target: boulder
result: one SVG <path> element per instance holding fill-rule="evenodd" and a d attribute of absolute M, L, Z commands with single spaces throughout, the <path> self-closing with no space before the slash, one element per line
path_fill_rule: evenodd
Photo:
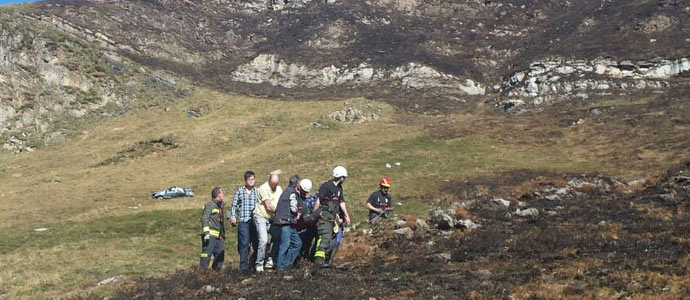
<path fill-rule="evenodd" d="M 431 210 L 429 213 L 429 217 L 428 219 L 431 224 L 435 224 L 438 229 L 443 230 L 448 230 L 454 227 L 455 223 L 453 218 L 448 214 L 442 210 Z"/>
<path fill-rule="evenodd" d="M 411 239 L 414 235 L 414 231 L 409 227 L 403 227 L 405 228 L 396 229 L 393 231 L 397 234 L 404 235 L 407 239 Z"/>
<path fill-rule="evenodd" d="M 422 219 L 417 219 L 415 223 L 416 226 L 415 226 L 417 230 L 426 231 L 427 231 L 431 228 L 430 227 L 426 221 Z"/>
<path fill-rule="evenodd" d="M 522 217 L 528 217 L 533 218 L 538 216 L 540 211 L 535 208 L 529 208 L 522 210 L 518 208 L 515 212 L 514 215 L 516 215 Z"/>
<path fill-rule="evenodd" d="M 456 228 L 460 229 L 464 229 L 471 230 L 481 227 L 481 225 L 473 222 L 473 221 L 469 219 L 465 219 L 463 220 L 459 220 L 455 225 Z"/>

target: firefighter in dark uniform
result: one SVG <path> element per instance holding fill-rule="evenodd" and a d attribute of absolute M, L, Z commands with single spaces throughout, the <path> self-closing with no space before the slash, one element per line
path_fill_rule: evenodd
<path fill-rule="evenodd" d="M 214 187 L 211 194 L 212 200 L 205 204 L 201 216 L 201 222 L 202 232 L 201 236 L 202 246 L 202 252 L 200 255 L 200 270 L 203 271 L 207 269 L 212 255 L 214 258 L 212 268 L 217 271 L 221 269 L 224 259 L 224 250 L 223 243 L 225 239 L 224 216 L 223 190 L 219 187 Z"/>
<path fill-rule="evenodd" d="M 385 177 L 379 181 L 380 189 L 371 194 L 366 204 L 367 209 L 369 209 L 369 222 L 373 222 L 377 219 L 384 218 L 388 218 L 388 212 L 392 210 L 392 206 L 391 195 L 389 194 L 389 190 L 391 186 L 391 182 L 389 178 Z"/>
<path fill-rule="evenodd" d="M 344 197 L 342 185 L 347 177 L 347 171 L 343 166 L 338 166 L 333 169 L 333 179 L 322 184 L 318 191 L 318 196 L 314 205 L 314 212 L 318 213 L 316 251 L 314 256 L 317 267 L 329 267 L 326 262 L 327 256 L 331 254 L 335 244 L 333 242 L 336 235 L 340 229 L 340 224 L 341 220 L 346 227 L 350 222 L 350 217 L 347 210 Z"/>

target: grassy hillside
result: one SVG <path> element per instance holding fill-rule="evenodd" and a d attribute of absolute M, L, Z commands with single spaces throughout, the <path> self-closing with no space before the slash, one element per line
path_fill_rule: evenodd
<path fill-rule="evenodd" d="M 1 297 L 12 299 L 37 299 L 58 297 L 90 290 L 107 291 L 96 286 L 99 281 L 114 276 L 156 275 L 195 265 L 198 251 L 197 228 L 199 210 L 215 184 L 231 190 L 242 183 L 241 174 L 249 168 L 263 175 L 278 167 L 289 174 L 298 173 L 319 183 L 327 180 L 332 167 L 337 164 L 348 166 L 351 176 L 344 187 L 355 222 L 365 221 L 364 199 L 377 187 L 377 180 L 386 174 L 391 177 L 399 214 L 426 215 L 426 209 L 439 200 L 456 196 L 440 191 L 443 184 L 473 178 L 497 178 L 514 170 L 525 169 L 537 172 L 603 172 L 633 179 L 661 168 L 687 154 L 685 149 L 658 150 L 649 156 L 645 165 L 627 163 L 625 148 L 606 148 L 607 135 L 584 139 L 591 131 L 604 130 L 594 125 L 556 127 L 557 117 L 547 122 L 540 116 L 518 118 L 484 111 L 481 104 L 475 108 L 482 114 L 428 115 L 398 110 L 381 103 L 365 100 L 292 102 L 234 96 L 198 88 L 189 97 L 172 100 L 155 94 L 142 105 L 117 118 L 87 117 L 74 124 L 66 140 L 27 154 L 0 153 L 0 217 L 3 221 L 0 228 Z M 378 113 L 381 118 L 360 124 L 344 124 L 329 119 L 326 115 L 347 105 Z M 165 200 L 148 199 L 148 192 L 177 184 L 197 189 L 197 198 Z M 670 128 L 664 139 L 683 138 L 684 126 Z M 233 232 L 227 245 L 231 259 L 236 257 Z M 616 107 L 631 107 L 648 104 L 619 101 Z M 162 139 L 174 145 L 169 147 L 146 143 Z M 607 134 L 616 134 L 616 121 L 607 126 Z M 313 121 L 328 125 L 327 129 L 313 127 Z M 189 110 L 199 111 L 201 117 L 190 117 Z M 627 143 L 646 143 L 650 141 L 636 138 Z M 50 228 L 48 232 L 33 232 L 40 227 Z"/>

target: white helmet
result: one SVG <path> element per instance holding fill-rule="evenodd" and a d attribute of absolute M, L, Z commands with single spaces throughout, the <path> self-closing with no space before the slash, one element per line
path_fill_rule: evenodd
<path fill-rule="evenodd" d="M 309 179 L 302 179 L 299 183 L 302 190 L 307 193 L 311 191 L 312 187 L 312 181 Z"/>
<path fill-rule="evenodd" d="M 336 178 L 343 177 L 347 177 L 348 175 L 347 170 L 342 166 L 336 166 L 333 170 L 333 177 Z"/>

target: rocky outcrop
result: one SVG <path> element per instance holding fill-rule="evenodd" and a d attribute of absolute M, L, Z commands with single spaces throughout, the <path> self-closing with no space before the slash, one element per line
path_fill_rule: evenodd
<path fill-rule="evenodd" d="M 312 68 L 303 64 L 287 62 L 272 54 L 261 54 L 248 63 L 240 66 L 232 73 L 231 80 L 249 83 L 265 83 L 286 88 L 323 88 L 335 86 L 355 86 L 367 84 L 385 83 L 410 89 L 426 89 L 431 88 L 436 89 L 453 90 L 465 95 L 482 95 L 486 92 L 482 86 L 470 79 L 462 80 L 456 76 L 444 73 L 430 67 L 412 62 L 392 69 L 376 68 L 366 63 L 362 63 L 356 66 L 337 66 L 333 65 L 321 68 Z"/>
<path fill-rule="evenodd" d="M 570 97 L 587 98 L 592 93 L 611 91 L 620 91 L 650 89 L 660 89 L 670 87 L 671 83 L 667 80 L 690 71 L 690 59 L 685 58 L 671 60 L 659 59 L 644 61 L 618 61 L 610 59 L 600 59 L 591 61 L 556 59 L 542 61 L 531 63 L 528 69 L 514 73 L 499 85 L 495 86 L 503 96 L 513 99 L 505 99 L 500 103 L 505 107 L 512 108 L 526 103 L 537 105 L 556 98 L 566 98 Z"/>
<path fill-rule="evenodd" d="M 135 94 L 148 84 L 155 89 L 168 90 L 177 83 L 167 80 L 165 88 L 155 84 L 166 78 L 162 72 L 149 73 L 115 52 L 107 51 L 114 44 L 104 35 L 82 28 L 64 23 L 46 23 L 46 21 L 11 13 L 0 16 L 4 24 L 0 33 L 0 142 L 3 150 L 19 152 L 28 151 L 45 143 L 61 140 L 66 130 L 55 124 L 64 124 L 71 119 L 80 118 L 92 112 L 97 112 L 107 116 L 120 115 L 126 105 L 136 98 Z"/>

